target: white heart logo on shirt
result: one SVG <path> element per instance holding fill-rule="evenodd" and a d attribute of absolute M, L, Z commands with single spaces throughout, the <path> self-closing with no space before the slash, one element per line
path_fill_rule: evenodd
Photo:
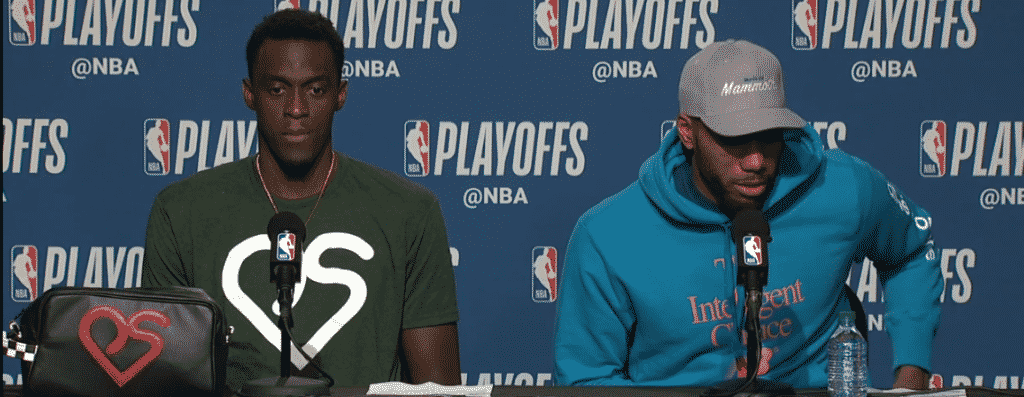
<path fill-rule="evenodd" d="M 336 268 L 324 268 L 320 263 L 320 257 L 327 249 L 344 249 L 354 253 L 364 260 L 370 260 L 374 255 L 374 250 L 366 241 L 359 237 L 348 233 L 332 232 L 317 236 L 303 252 L 305 259 L 301 277 L 295 288 L 293 307 L 299 302 L 307 279 L 323 284 L 341 284 L 347 286 L 350 291 L 349 298 L 336 313 L 315 332 L 313 336 L 301 349 L 311 357 L 316 356 L 330 340 L 364 306 L 367 295 L 367 287 L 363 278 L 351 270 Z M 277 326 L 253 300 L 241 290 L 239 276 L 242 264 L 248 257 L 259 251 L 270 250 L 270 242 L 266 235 L 256 235 L 244 240 L 229 251 L 222 273 L 223 290 L 229 302 L 254 325 L 267 341 L 280 350 L 281 335 Z M 301 371 L 309 362 L 298 351 L 293 341 L 290 357 L 293 364 Z M 274 313 L 278 312 L 276 300 L 273 305 Z"/>

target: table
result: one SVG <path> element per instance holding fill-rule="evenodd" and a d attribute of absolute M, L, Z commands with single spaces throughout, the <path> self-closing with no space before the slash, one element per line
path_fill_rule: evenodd
<path fill-rule="evenodd" d="M 577 396 L 581 397 L 598 396 L 623 397 L 697 397 L 704 389 L 700 388 L 678 387 L 564 387 L 548 386 L 494 386 L 490 396 L 497 397 L 544 397 Z M 1024 396 L 1024 390 L 1003 390 L 980 387 L 959 387 L 955 388 L 940 389 L 944 391 L 964 391 L 967 397 L 985 397 Z M 331 389 L 331 397 L 347 397 L 364 396 L 368 387 L 337 387 Z M 932 390 L 927 392 L 909 393 L 879 393 L 869 394 L 873 397 L 924 396 L 940 390 Z M 801 396 L 809 396 L 828 397 L 827 392 L 823 389 L 797 389 L 797 394 Z M 21 386 L 13 385 L 4 385 L 4 397 L 19 397 L 23 396 Z"/>

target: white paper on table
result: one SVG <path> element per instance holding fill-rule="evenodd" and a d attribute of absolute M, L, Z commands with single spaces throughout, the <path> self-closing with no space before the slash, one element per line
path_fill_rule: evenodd
<path fill-rule="evenodd" d="M 446 386 L 431 382 L 420 384 L 410 384 L 402 382 L 395 381 L 389 382 L 371 384 L 366 394 L 369 395 L 457 395 L 489 397 L 492 389 L 493 385 L 471 386 Z"/>
<path fill-rule="evenodd" d="M 889 394 L 904 394 L 916 397 L 966 397 L 967 395 L 964 389 L 941 390 L 929 391 L 922 391 L 902 388 L 894 389 L 881 389 L 867 388 L 868 393 Z"/>

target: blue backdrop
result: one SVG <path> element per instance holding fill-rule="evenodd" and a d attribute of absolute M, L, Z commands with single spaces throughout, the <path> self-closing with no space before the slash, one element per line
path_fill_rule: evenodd
<path fill-rule="evenodd" d="M 785 69 L 790 107 L 816 126 L 827 146 L 844 150 L 868 161 L 931 213 L 945 281 L 941 325 L 934 346 L 934 385 L 1021 388 L 1019 310 L 1013 310 L 1022 271 L 1020 222 L 1024 220 L 1024 116 L 1017 86 L 1022 71 L 1024 2 L 985 0 L 544 0 L 490 1 L 430 0 L 359 0 L 218 2 L 194 0 L 9 0 L 3 61 L 4 143 L 4 248 L 11 253 L 4 281 L 4 320 L 10 320 L 37 295 L 55 286 L 138 286 L 147 215 L 156 193 L 168 184 L 207 168 L 255 154 L 255 115 L 241 101 L 241 80 L 247 74 L 243 48 L 253 26 L 280 6 L 315 9 L 332 19 L 345 40 L 349 100 L 334 123 L 334 148 L 418 181 L 437 193 L 445 213 L 458 286 L 462 367 L 466 384 L 551 385 L 554 304 L 558 292 L 534 273 L 533 264 L 541 254 L 560 262 L 575 221 L 587 209 L 632 182 L 677 113 L 677 77 L 685 60 L 712 41 L 745 37 L 775 52 Z M 871 263 L 855 263 L 849 283 L 865 301 L 869 319 L 871 372 L 877 387 L 891 385 L 891 351 L 884 330 L 882 295 Z M 417 160 L 406 139 L 412 129 L 427 133 L 428 156 Z M 4 359 L 4 383 L 22 382 L 16 360 Z M 159 135 L 167 141 L 166 151 L 148 144 Z"/>

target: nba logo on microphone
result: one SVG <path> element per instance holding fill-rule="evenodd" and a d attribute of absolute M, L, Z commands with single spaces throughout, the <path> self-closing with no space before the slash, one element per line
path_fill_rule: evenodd
<path fill-rule="evenodd" d="M 921 123 L 920 132 L 921 141 L 920 150 L 920 175 L 924 177 L 941 177 L 945 175 L 946 171 L 946 158 L 947 126 L 945 122 L 940 120 L 926 120 Z"/>
<path fill-rule="evenodd" d="M 744 264 L 751 266 L 759 266 L 763 264 L 762 254 L 763 250 L 762 241 L 759 236 L 743 236 L 744 254 Z"/>
<path fill-rule="evenodd" d="M 39 285 L 38 280 L 38 251 L 36 247 L 31 245 L 14 245 L 11 251 L 11 297 L 16 302 L 30 302 L 37 298 Z"/>
<path fill-rule="evenodd" d="M 18 46 L 30 46 L 36 44 L 36 9 L 35 0 L 10 0 L 9 5 L 9 40 L 10 44 Z"/>
<path fill-rule="evenodd" d="M 296 235 L 289 232 L 283 232 L 278 234 L 277 241 L 277 260 L 282 261 L 293 261 L 296 257 Z"/>
<path fill-rule="evenodd" d="M 155 175 L 153 176 L 166 175 L 169 173 L 170 160 L 169 151 L 169 133 L 170 127 L 168 119 L 155 119 L 147 119 L 144 124 L 144 170 L 147 175 Z"/>
<path fill-rule="evenodd" d="M 792 0 L 792 21 L 791 44 L 793 49 L 798 50 L 811 50 L 817 48 L 818 36 L 817 24 L 818 18 L 818 0 Z"/>
<path fill-rule="evenodd" d="M 404 151 L 405 167 L 404 169 L 405 175 L 412 177 L 422 177 L 429 174 L 430 153 L 430 130 L 429 123 L 423 120 L 410 120 L 405 122 L 405 146 L 406 150 Z"/>
<path fill-rule="evenodd" d="M 532 253 L 532 298 L 534 302 L 554 302 L 557 297 L 557 251 L 555 247 L 545 246 L 538 246 L 533 248 Z"/>
<path fill-rule="evenodd" d="M 558 0 L 534 0 L 535 6 L 535 22 L 533 31 L 534 41 L 534 48 L 537 50 L 553 50 L 558 48 L 559 42 L 559 35 L 558 27 L 559 23 L 558 14 Z"/>

